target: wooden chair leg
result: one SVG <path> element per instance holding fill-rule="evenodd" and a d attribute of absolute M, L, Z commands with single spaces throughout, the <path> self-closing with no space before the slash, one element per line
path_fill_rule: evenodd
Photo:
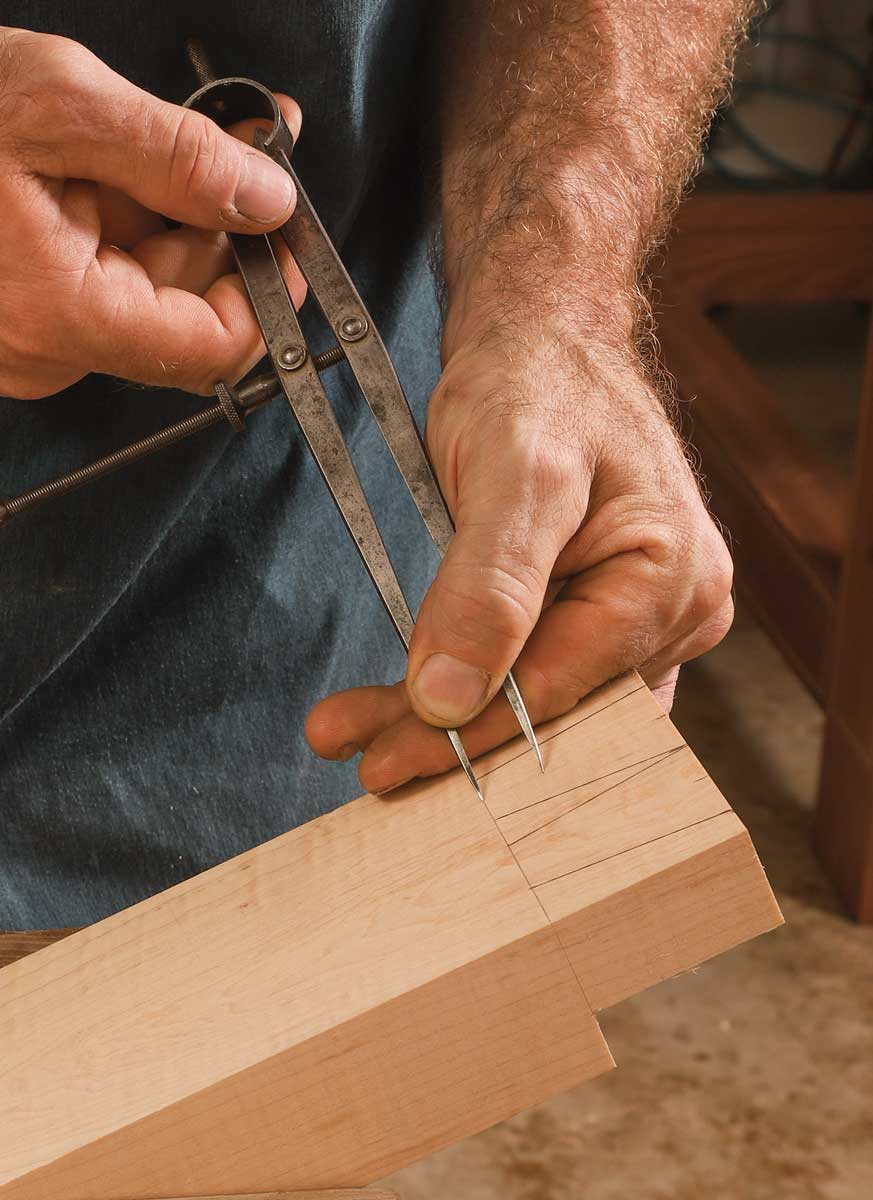
<path fill-rule="evenodd" d="M 849 527 L 849 543 L 843 567 L 834 634 L 829 694 L 826 706 L 826 725 L 815 836 L 818 853 L 854 915 L 859 921 L 873 921 L 873 330 L 871 326 L 862 398 Z"/>

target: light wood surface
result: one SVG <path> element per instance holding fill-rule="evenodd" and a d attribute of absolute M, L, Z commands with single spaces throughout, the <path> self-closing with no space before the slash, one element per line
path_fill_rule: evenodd
<path fill-rule="evenodd" d="M 782 922 L 774 898 L 761 896 L 760 867 L 746 831 L 734 813 L 727 811 L 598 863 L 582 871 L 552 880 L 535 891 L 554 924 L 592 1008 L 602 1010 L 656 983 L 697 967 L 700 963 Z"/>
<path fill-rule="evenodd" d="M 592 1010 L 659 981 L 780 922 L 778 909 L 741 825 L 635 675 L 611 684 L 541 731 L 547 775 L 518 740 L 478 761 L 486 804 L 476 801 L 461 773 L 410 787 L 390 802 L 368 796 L 0 970 L 0 1198 L 6 1200 L 130 1200 L 359 1186 L 611 1068 L 612 1062 Z"/>
<path fill-rule="evenodd" d="M 327 1189 L 286 1192 L 253 1193 L 229 1195 L 218 1195 L 194 1198 L 197 1200 L 398 1200 L 397 1193 L 376 1188 L 365 1188 L 363 1189 Z M 171 1198 L 160 1198 L 160 1200 L 191 1200 L 191 1197 L 173 1197 Z"/>

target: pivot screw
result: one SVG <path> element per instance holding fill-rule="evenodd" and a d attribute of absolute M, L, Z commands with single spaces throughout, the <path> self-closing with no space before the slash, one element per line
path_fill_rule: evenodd
<path fill-rule="evenodd" d="M 291 371 L 297 369 L 302 366 L 305 361 L 307 356 L 305 347 L 296 344 L 292 344 L 283 348 L 278 357 L 279 364 L 283 369 Z"/>
<path fill-rule="evenodd" d="M 339 335 L 344 341 L 353 342 L 360 340 L 365 336 L 368 330 L 368 325 L 366 320 L 359 316 L 351 316 L 344 319 L 339 326 Z"/>

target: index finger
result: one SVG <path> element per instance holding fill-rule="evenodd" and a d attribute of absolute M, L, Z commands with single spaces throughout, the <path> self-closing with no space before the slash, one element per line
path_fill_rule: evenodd
<path fill-rule="evenodd" d="M 78 362 L 85 370 L 117 375 L 143 384 L 178 388 L 208 396 L 219 378 L 234 382 L 264 353 L 261 333 L 239 275 L 225 275 L 212 284 L 202 297 L 173 286 L 155 286 L 144 268 L 133 258 L 115 247 L 101 247 L 85 276 L 76 313 L 75 345 Z M 302 303 L 305 292 L 301 277 L 285 271 L 295 305 Z M 291 258 L 280 250 L 279 259 L 288 267 Z"/>

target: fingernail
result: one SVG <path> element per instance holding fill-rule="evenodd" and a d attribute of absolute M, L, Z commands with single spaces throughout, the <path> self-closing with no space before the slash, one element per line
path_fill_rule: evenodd
<path fill-rule="evenodd" d="M 396 783 L 386 787 L 374 790 L 373 794 L 381 797 L 398 789 L 411 782 L 417 776 L 410 776 L 402 779 Z"/>
<path fill-rule="evenodd" d="M 262 154 L 250 153 L 245 156 L 242 174 L 238 183 L 234 203 L 238 212 L 244 217 L 266 223 L 276 221 L 285 215 L 290 207 L 294 192 L 294 185 L 289 175 L 280 167 Z"/>
<path fill-rule="evenodd" d="M 487 693 L 490 681 L 490 674 L 448 654 L 439 652 L 431 655 L 425 662 L 412 683 L 412 691 L 422 708 L 438 720 L 447 722 L 451 726 L 462 723 L 470 718 L 480 707 Z"/>
<path fill-rule="evenodd" d="M 338 760 L 345 762 L 348 761 L 357 754 L 360 753 L 360 747 L 355 743 L 351 742 L 345 744 L 340 747 L 337 753 Z"/>

